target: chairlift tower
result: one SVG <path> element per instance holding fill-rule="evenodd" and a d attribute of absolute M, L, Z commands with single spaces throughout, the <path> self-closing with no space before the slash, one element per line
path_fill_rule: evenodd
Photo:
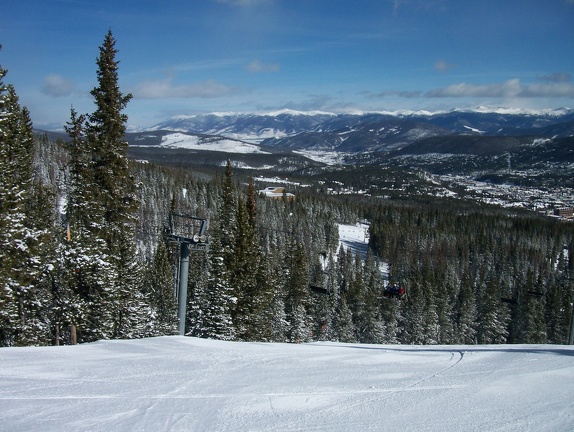
<path fill-rule="evenodd" d="M 178 243 L 180 248 L 179 261 L 179 272 L 175 282 L 180 286 L 176 291 L 178 303 L 178 333 L 181 337 L 185 335 L 187 297 L 187 291 L 189 268 L 189 260 L 190 250 L 205 250 L 208 242 L 205 233 L 207 226 L 207 220 L 193 216 L 171 212 L 169 216 L 169 226 L 165 228 L 164 236 L 168 241 Z"/>

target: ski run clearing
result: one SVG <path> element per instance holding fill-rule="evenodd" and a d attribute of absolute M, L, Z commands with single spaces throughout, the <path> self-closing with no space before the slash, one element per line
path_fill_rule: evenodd
<path fill-rule="evenodd" d="M 339 250 L 341 247 L 346 251 L 352 251 L 353 254 L 360 254 L 364 262 L 365 258 L 366 259 L 368 251 L 369 233 L 369 225 L 365 223 L 358 223 L 354 225 L 348 224 L 338 224 L 339 238 Z M 389 274 L 389 264 L 385 262 L 381 262 L 379 267 L 384 279 L 388 280 Z M 324 266 L 327 265 L 325 261 Z"/>
<path fill-rule="evenodd" d="M 84 431 L 151 431 L 156 432 L 233 431 L 574 431 L 574 347 L 545 345 L 455 346 L 356 345 L 321 342 L 302 344 L 228 342 L 175 336 L 146 339 L 103 341 L 75 346 L 10 348 L 0 348 L 0 429 L 4 431 Z"/>
<path fill-rule="evenodd" d="M 342 247 L 346 250 L 351 249 L 353 254 L 360 253 L 364 259 L 365 258 L 368 250 L 369 232 L 369 225 L 363 223 L 359 223 L 355 225 L 343 224 L 338 224 L 339 238 L 340 247 Z"/>
<path fill-rule="evenodd" d="M 174 133 L 162 137 L 161 147 L 174 148 L 178 148 L 194 150 L 205 150 L 232 153 L 249 154 L 270 154 L 262 150 L 256 145 L 235 140 L 220 138 L 203 138 L 193 135 L 188 135 L 181 133 Z"/>

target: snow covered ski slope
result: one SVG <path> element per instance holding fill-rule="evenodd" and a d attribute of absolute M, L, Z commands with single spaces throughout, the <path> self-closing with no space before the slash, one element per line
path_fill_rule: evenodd
<path fill-rule="evenodd" d="M 544 345 L 456 346 L 436 346 L 356 345 L 331 343 L 285 344 L 225 342 L 184 337 L 163 337 L 128 341 L 106 341 L 78 346 L 0 349 L 0 431 L 151 431 L 155 432 L 200 431 L 569 431 L 574 430 L 574 347 Z"/>
<path fill-rule="evenodd" d="M 347 225 L 349 224 L 338 224 L 340 245 L 346 249 L 344 250 L 352 250 L 354 254 L 358 253 L 362 255 L 363 259 L 367 256 L 369 234 L 368 231 L 369 227 L 365 224 Z"/>

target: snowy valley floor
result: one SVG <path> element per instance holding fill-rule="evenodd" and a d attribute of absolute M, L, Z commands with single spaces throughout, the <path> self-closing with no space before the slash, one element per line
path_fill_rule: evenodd
<path fill-rule="evenodd" d="M 281 344 L 227 342 L 173 336 L 129 341 L 106 341 L 76 346 L 24 348 L 0 348 L 0 431 L 154 431 L 439 431 L 574 431 L 574 347 L 545 345 L 457 346 L 430 346 L 358 345 L 327 343 Z"/>

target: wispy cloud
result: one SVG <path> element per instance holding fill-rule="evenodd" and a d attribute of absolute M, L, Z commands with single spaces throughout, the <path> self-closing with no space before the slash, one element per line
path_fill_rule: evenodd
<path fill-rule="evenodd" d="M 543 75 L 537 76 L 537 80 L 545 82 L 553 82 L 557 83 L 562 82 L 569 82 L 571 81 L 571 77 L 569 73 L 563 72 L 556 72 L 547 75 Z M 572 0 L 573 2 L 574 4 L 574 0 Z"/>
<path fill-rule="evenodd" d="M 462 83 L 456 84 L 443 88 L 433 89 L 423 95 L 426 97 L 434 98 L 451 97 L 515 97 L 519 96 L 523 89 L 518 79 L 512 79 L 502 83 L 482 84 L 470 84 Z"/>
<path fill-rule="evenodd" d="M 437 60 L 434 64 L 434 65 L 435 70 L 442 72 L 447 72 L 447 71 L 456 67 L 456 65 L 448 62 L 444 60 Z"/>
<path fill-rule="evenodd" d="M 521 83 L 519 79 L 512 79 L 500 83 L 478 84 L 458 83 L 446 87 L 433 89 L 428 91 L 399 91 L 389 90 L 378 93 L 374 93 L 368 92 L 363 94 L 368 98 L 384 98 L 389 97 L 412 98 L 467 98 L 471 97 L 476 98 L 551 98 L 574 97 L 574 83 L 569 80 L 563 81 L 557 81 L 547 80 L 547 82 L 528 84 Z"/>
<path fill-rule="evenodd" d="M 276 72 L 280 72 L 280 65 L 277 63 L 263 63 L 258 60 L 254 60 L 246 65 L 245 68 L 248 72 L 257 73 Z"/>
<path fill-rule="evenodd" d="M 273 0 L 213 0 L 217 3 L 227 4 L 233 6 L 245 7 L 258 6 L 260 5 L 272 3 Z"/>
<path fill-rule="evenodd" d="M 520 96 L 525 97 L 550 97 L 554 98 L 569 97 L 574 97 L 574 84 L 570 82 L 561 82 L 559 83 L 541 83 L 529 85 L 524 87 L 523 91 Z"/>
<path fill-rule="evenodd" d="M 387 90 L 379 93 L 363 92 L 362 94 L 367 98 L 373 99 L 376 98 L 396 97 L 403 98 L 418 98 L 423 96 L 423 91 L 405 91 Z"/>
<path fill-rule="evenodd" d="M 45 94 L 49 96 L 56 97 L 63 97 L 68 96 L 74 93 L 75 89 L 75 84 L 70 80 L 65 78 L 60 75 L 54 74 L 45 77 L 42 84 L 41 91 Z"/>
<path fill-rule="evenodd" d="M 443 6 L 444 0 L 393 0 L 393 14 L 397 14 L 400 8 L 408 7 L 414 9 L 415 11 L 431 9 L 432 8 L 438 7 L 442 8 Z"/>
<path fill-rule="evenodd" d="M 135 98 L 148 99 L 181 98 L 215 98 L 227 96 L 234 94 L 240 93 L 240 89 L 227 86 L 215 80 L 209 80 L 198 83 L 185 85 L 174 85 L 171 78 L 166 79 L 146 81 L 137 85 L 132 91 Z"/>
<path fill-rule="evenodd" d="M 297 102 L 290 101 L 286 103 L 281 106 L 282 109 L 290 109 L 304 111 L 325 110 L 328 105 L 332 102 L 332 97 L 328 95 L 310 95 L 309 99 Z"/>
<path fill-rule="evenodd" d="M 450 97 L 476 97 L 515 98 L 528 97 L 532 98 L 541 97 L 574 97 L 574 84 L 567 82 L 555 82 L 528 84 L 522 84 L 517 78 L 500 83 L 484 84 L 468 84 L 464 83 L 452 85 L 444 88 L 435 89 L 425 93 L 425 97 L 433 98 Z"/>

